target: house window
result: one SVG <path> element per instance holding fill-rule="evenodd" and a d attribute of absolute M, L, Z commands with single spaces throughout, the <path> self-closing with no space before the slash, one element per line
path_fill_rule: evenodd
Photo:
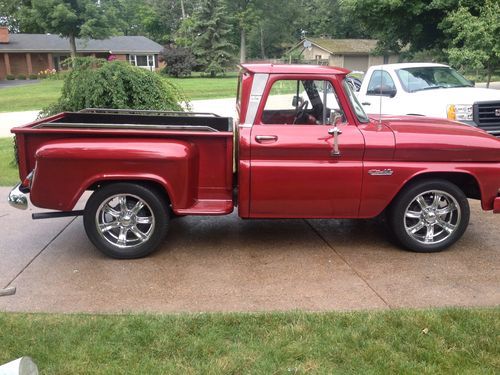
<path fill-rule="evenodd" d="M 156 67 L 155 59 L 154 55 L 129 55 L 129 63 L 135 66 L 151 70 L 154 70 Z"/>

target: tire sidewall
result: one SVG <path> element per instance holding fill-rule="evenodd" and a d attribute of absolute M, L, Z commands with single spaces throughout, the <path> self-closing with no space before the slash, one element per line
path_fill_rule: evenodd
<path fill-rule="evenodd" d="M 149 254 L 158 248 L 165 238 L 168 228 L 169 215 L 166 203 L 163 197 L 157 192 L 143 185 L 131 183 L 114 183 L 105 186 L 94 192 L 86 203 L 84 214 L 84 225 L 87 235 L 92 243 L 104 254 L 114 258 L 125 259 L 129 259 L 143 257 Z M 135 246 L 125 249 L 114 246 L 104 239 L 98 231 L 96 223 L 96 217 L 97 211 L 102 203 L 114 195 L 127 194 L 134 195 L 144 200 L 149 206 L 154 216 L 155 226 L 150 238 L 145 242 Z"/>
<path fill-rule="evenodd" d="M 411 185 L 401 191 L 390 206 L 389 213 L 389 226 L 395 238 L 402 246 L 411 251 L 428 253 L 442 251 L 455 243 L 463 234 L 468 226 L 470 214 L 469 204 L 467 198 L 461 189 L 451 182 L 444 180 L 432 179 L 434 180 L 424 180 Z M 413 239 L 407 234 L 404 223 L 406 210 L 409 204 L 420 194 L 430 190 L 441 190 L 451 195 L 456 199 L 461 211 L 461 218 L 458 227 L 450 237 L 439 243 L 428 245 L 423 244 Z"/>

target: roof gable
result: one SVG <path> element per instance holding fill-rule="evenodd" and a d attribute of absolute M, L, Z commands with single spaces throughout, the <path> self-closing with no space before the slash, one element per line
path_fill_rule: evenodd
<path fill-rule="evenodd" d="M 292 48 L 292 50 L 303 44 L 304 40 L 308 40 L 314 45 L 332 54 L 368 54 L 372 53 L 375 49 L 378 41 L 373 39 L 340 39 L 318 38 L 313 38 L 307 37 L 300 41 L 297 45 Z"/>
<path fill-rule="evenodd" d="M 118 53 L 150 53 L 154 54 L 159 53 L 164 49 L 161 45 L 143 36 L 114 36 L 103 40 L 89 39 L 77 39 L 77 52 Z M 47 34 L 10 34 L 10 39 L 8 44 L 0 44 L 0 51 L 5 52 L 52 52 L 69 53 L 70 47 L 68 38 L 64 38 L 57 35 Z"/>

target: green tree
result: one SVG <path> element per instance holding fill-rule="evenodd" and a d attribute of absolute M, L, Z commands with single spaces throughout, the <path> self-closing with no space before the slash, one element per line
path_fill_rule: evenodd
<path fill-rule="evenodd" d="M 500 2 L 493 0 L 486 0 L 481 6 L 478 17 L 473 15 L 468 8 L 462 6 L 448 16 L 443 24 L 446 33 L 452 38 L 451 45 L 447 50 L 450 60 L 453 64 L 467 68 L 471 68 L 485 71 L 487 76 L 487 87 L 489 87 L 491 76 L 495 68 L 500 67 Z"/>
<path fill-rule="evenodd" d="M 222 72 L 233 62 L 234 45 L 230 41 L 231 29 L 226 15 L 227 11 L 223 5 L 219 0 L 202 0 L 193 17 L 192 34 L 194 37 L 191 47 L 200 68 L 209 74 L 213 77 Z"/>
<path fill-rule="evenodd" d="M 113 21 L 111 9 L 105 1 L 98 2 L 94 0 L 32 0 L 29 5 L 28 3 L 20 7 L 18 14 L 20 27 L 21 30 L 27 30 L 36 28 L 43 29 L 43 31 L 58 34 L 69 39 L 71 55 L 74 59 L 76 55 L 76 38 L 87 38 L 102 39 L 107 37 L 113 32 Z"/>
<path fill-rule="evenodd" d="M 64 111 L 78 111 L 87 107 L 98 108 L 129 109 L 182 110 L 181 102 L 188 108 L 188 102 L 175 86 L 155 73 L 147 70 L 135 67 L 125 62 L 118 61 L 108 62 L 102 59 L 97 59 L 89 57 L 74 58 L 74 67 L 65 78 L 60 98 L 57 103 L 46 108 L 42 111 L 41 118 Z"/>
<path fill-rule="evenodd" d="M 370 30 L 373 36 L 379 40 L 379 46 L 381 50 L 399 51 L 404 47 L 408 46 L 413 51 L 428 50 L 433 49 L 438 51 L 447 47 L 450 41 L 449 36 L 443 32 L 442 23 L 447 15 L 458 7 L 459 3 L 468 8 L 472 14 L 477 14 L 479 1 L 473 0 L 345 0 L 343 4 L 347 11 L 358 18 L 366 30 Z"/>

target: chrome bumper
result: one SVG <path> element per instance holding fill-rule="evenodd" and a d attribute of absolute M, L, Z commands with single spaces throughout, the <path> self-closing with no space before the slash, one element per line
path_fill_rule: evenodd
<path fill-rule="evenodd" d="M 20 188 L 21 184 L 19 183 L 11 190 L 8 196 L 8 201 L 11 206 L 18 209 L 25 210 L 28 208 L 28 200 L 26 194 L 22 192 Z"/>

